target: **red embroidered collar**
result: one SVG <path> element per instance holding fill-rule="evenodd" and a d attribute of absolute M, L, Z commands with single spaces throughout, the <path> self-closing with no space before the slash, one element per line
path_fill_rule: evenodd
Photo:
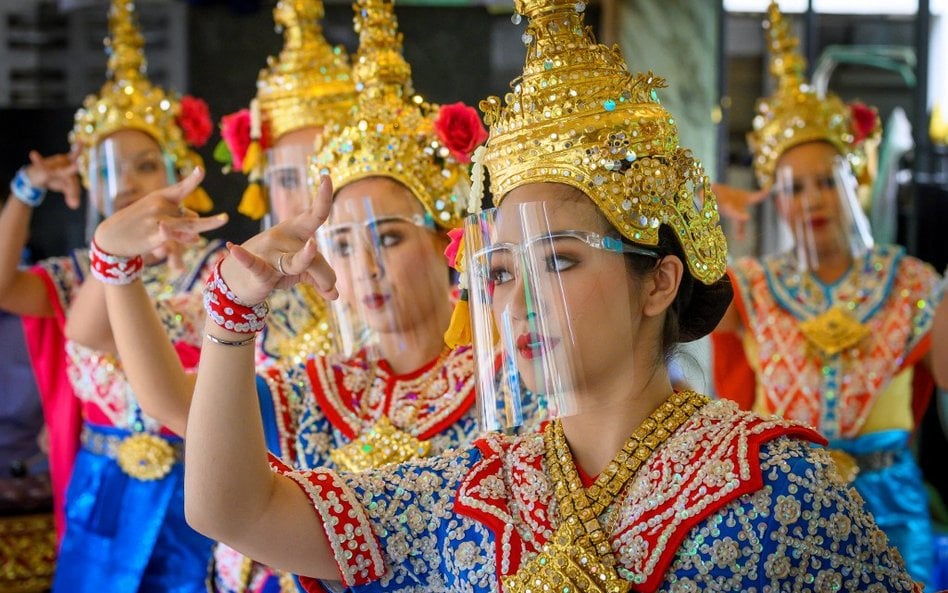
<path fill-rule="evenodd" d="M 352 440 L 372 426 L 384 415 L 397 427 L 422 440 L 430 439 L 449 427 L 468 411 L 475 402 L 473 349 L 464 346 L 432 361 L 415 371 L 404 375 L 396 375 L 385 360 L 371 360 L 364 350 L 351 359 L 341 361 L 325 357 L 312 357 L 307 362 L 306 367 L 316 401 L 334 427 Z"/>

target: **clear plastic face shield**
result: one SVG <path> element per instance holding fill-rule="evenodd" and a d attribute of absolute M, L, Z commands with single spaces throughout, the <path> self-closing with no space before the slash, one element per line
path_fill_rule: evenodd
<path fill-rule="evenodd" d="M 264 178 L 270 208 L 263 221 L 265 229 L 300 213 L 311 205 L 315 190 L 315 182 L 310 179 L 308 159 L 312 151 L 312 147 L 299 143 L 291 143 L 284 146 L 277 146 L 267 151 L 267 165 Z"/>
<path fill-rule="evenodd" d="M 426 325 L 433 335 L 441 336 L 446 327 L 438 327 L 438 310 L 450 315 L 448 269 L 437 242 L 436 228 L 429 216 L 408 210 L 400 205 L 392 206 L 383 198 L 366 196 L 335 203 L 329 221 L 317 231 L 317 240 L 321 252 L 336 272 L 340 298 L 331 302 L 337 341 L 337 351 L 348 357 L 361 350 L 371 350 L 370 355 L 385 358 L 402 349 L 417 347 L 411 336 L 425 333 Z"/>
<path fill-rule="evenodd" d="M 103 219 L 151 192 L 175 183 L 176 177 L 172 163 L 154 142 L 142 133 L 132 135 L 119 133 L 103 140 L 89 150 L 88 167 L 87 173 L 89 202 L 87 209 L 86 236 L 90 241 L 97 226 Z"/>
<path fill-rule="evenodd" d="M 595 395 L 603 378 L 616 376 L 616 363 L 630 373 L 631 365 L 616 361 L 630 361 L 634 295 L 626 252 L 653 258 L 654 252 L 623 243 L 590 203 L 576 203 L 558 200 L 505 205 L 469 217 L 465 224 L 464 261 L 469 280 L 469 302 L 476 359 L 479 415 L 482 430 L 510 430 L 534 419 L 550 419 L 575 414 L 598 406 Z"/>
<path fill-rule="evenodd" d="M 782 232 L 792 238 L 792 246 L 801 271 L 817 269 L 830 258 L 834 259 L 840 254 L 846 254 L 854 260 L 863 256 L 874 244 L 868 220 L 859 203 L 857 195 L 857 181 L 848 162 L 840 155 L 831 162 L 826 163 L 825 167 L 812 167 L 805 170 L 796 170 L 791 166 L 785 165 L 777 168 L 774 190 L 779 217 L 784 228 Z"/>

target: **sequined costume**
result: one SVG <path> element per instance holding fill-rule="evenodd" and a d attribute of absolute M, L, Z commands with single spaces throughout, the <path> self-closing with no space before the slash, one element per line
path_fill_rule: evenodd
<path fill-rule="evenodd" d="M 757 380 L 752 407 L 761 414 L 776 414 L 817 428 L 831 441 L 831 447 L 846 452 L 860 469 L 853 483 L 893 545 L 901 551 L 912 574 L 921 579 L 930 571 L 932 533 L 922 478 L 908 444 L 913 427 L 913 387 L 926 378 L 916 376 L 919 361 L 930 349 L 932 317 L 940 297 L 937 293 L 938 275 L 927 265 L 906 255 L 898 246 L 875 247 L 838 282 L 826 286 L 811 274 L 801 274 L 789 253 L 757 260 L 740 260 L 731 272 L 737 303 L 745 329 L 744 352 L 717 351 L 717 355 L 737 360 L 745 353 Z M 809 344 L 800 324 L 835 307 L 846 309 L 871 332 L 855 346 L 831 356 Z"/>
<path fill-rule="evenodd" d="M 64 316 L 59 318 L 58 332 L 53 333 L 52 320 L 46 324 L 46 333 L 33 335 L 45 341 L 57 336 L 64 355 L 47 351 L 62 362 L 68 392 L 44 393 L 44 403 L 75 410 L 75 418 L 82 420 L 81 430 L 72 431 L 60 424 L 50 425 L 51 437 L 64 447 L 72 437 L 76 450 L 64 506 L 67 527 L 60 546 L 53 591 L 200 591 L 212 543 L 188 527 L 183 516 L 183 476 L 181 440 L 141 412 L 117 359 L 63 338 Z M 184 272 L 173 273 L 164 262 L 146 268 L 143 281 L 185 366 L 196 366 L 203 313 L 199 291 L 222 244 L 213 241 L 184 253 Z M 45 260 L 32 270 L 43 279 L 57 310 L 66 312 L 88 274 L 88 250 L 77 250 L 68 257 Z M 138 479 L 120 467 L 123 443 L 135 436 L 160 439 L 172 454 L 155 465 L 143 464 L 140 471 L 168 472 L 158 479 Z M 26 319 L 25 326 L 36 330 L 35 320 Z M 127 447 L 125 456 L 137 453 Z M 125 457 L 134 465 L 139 459 Z"/>
<path fill-rule="evenodd" d="M 761 590 L 912 591 L 914 586 L 878 528 L 836 473 L 825 451 L 811 446 L 822 438 L 810 430 L 779 420 L 766 420 L 737 410 L 732 402 L 709 403 L 687 421 L 651 455 L 620 496 L 619 503 L 599 518 L 607 526 L 618 575 L 637 591 L 748 591 Z M 473 446 L 436 458 L 359 474 L 337 473 L 329 469 L 288 473 L 306 493 L 325 526 L 340 571 L 341 583 L 321 583 L 330 591 L 345 585 L 356 591 L 500 591 L 500 580 L 533 561 L 562 523 L 544 455 L 544 436 L 535 434 L 516 438 L 493 435 L 477 441 Z M 304 579 L 309 591 L 319 590 L 320 583 Z"/>
<path fill-rule="evenodd" d="M 343 360 L 330 357 L 312 357 L 303 363 L 269 369 L 257 378 L 269 450 L 296 467 L 313 468 L 337 465 L 332 453 L 358 439 L 360 448 L 373 446 L 371 433 L 382 420 L 404 434 L 410 442 L 396 462 L 419 456 L 411 451 L 424 444 L 426 451 L 435 454 L 468 443 L 477 433 L 474 400 L 473 356 L 470 348 L 462 348 L 445 354 L 406 375 L 396 375 L 384 360 L 374 360 L 363 352 L 353 359 Z M 349 463 L 377 465 L 379 458 L 368 449 L 365 456 L 353 455 Z"/>
<path fill-rule="evenodd" d="M 909 446 L 911 434 L 925 409 L 933 387 L 932 378 L 920 362 L 930 349 L 934 311 L 940 300 L 937 272 L 895 246 L 874 246 L 864 253 L 855 252 L 849 269 L 832 284 L 823 283 L 793 252 L 737 262 L 729 272 L 735 289 L 735 302 L 743 327 L 743 335 L 723 334 L 714 338 L 715 380 L 717 391 L 735 399 L 744 407 L 798 421 L 819 430 L 829 441 L 836 458 L 866 502 L 866 507 L 903 557 L 912 576 L 923 582 L 930 580 L 933 559 L 931 522 L 922 478 Z M 830 143 L 858 176 L 865 172 L 864 136 L 879 133 L 878 117 L 869 109 L 868 128 L 837 95 L 817 93 L 804 76 L 806 63 L 775 1 L 771 3 L 765 24 L 771 57 L 770 70 L 778 86 L 772 95 L 758 99 L 753 131 L 748 135 L 758 182 L 765 188 L 775 187 L 779 158 L 791 149 L 812 142 Z"/>

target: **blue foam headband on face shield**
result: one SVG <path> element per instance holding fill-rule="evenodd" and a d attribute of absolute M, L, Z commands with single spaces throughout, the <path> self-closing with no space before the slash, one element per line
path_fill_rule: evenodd
<path fill-rule="evenodd" d="M 163 159 L 165 166 L 168 183 L 169 186 L 174 184 L 178 182 L 176 170 L 172 161 L 171 157 L 166 152 L 162 151 Z"/>

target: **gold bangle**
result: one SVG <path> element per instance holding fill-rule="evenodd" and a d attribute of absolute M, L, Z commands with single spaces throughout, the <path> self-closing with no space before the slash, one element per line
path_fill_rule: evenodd
<path fill-rule="evenodd" d="M 209 333 L 205 333 L 206 338 L 213 343 L 230 347 L 238 347 L 253 343 L 256 338 L 256 334 L 251 335 L 250 337 L 239 340 L 227 340 L 219 338 Z"/>

